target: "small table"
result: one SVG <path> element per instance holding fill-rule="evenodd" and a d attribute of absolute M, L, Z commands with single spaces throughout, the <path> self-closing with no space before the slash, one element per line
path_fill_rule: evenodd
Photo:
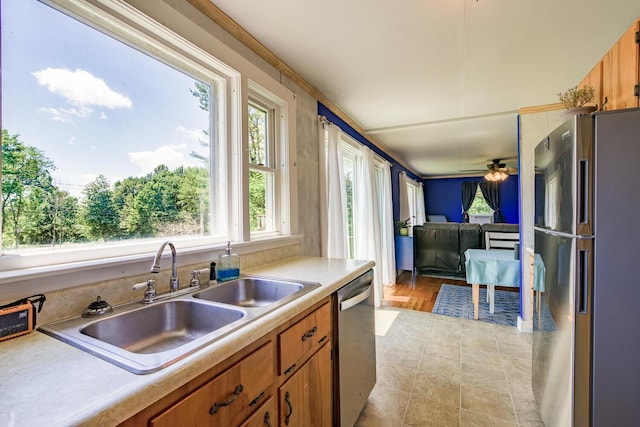
<path fill-rule="evenodd" d="M 465 254 L 466 281 L 472 284 L 472 295 L 474 306 L 474 319 L 478 320 L 479 292 L 479 285 L 487 285 L 488 298 L 490 299 L 490 313 L 494 313 L 495 309 L 494 304 L 494 290 L 496 285 L 514 287 L 520 287 L 520 261 L 515 259 L 513 250 L 498 250 L 468 249 Z M 541 258 L 539 254 L 535 254 L 534 263 L 534 290 L 544 292 L 544 266 Z"/>

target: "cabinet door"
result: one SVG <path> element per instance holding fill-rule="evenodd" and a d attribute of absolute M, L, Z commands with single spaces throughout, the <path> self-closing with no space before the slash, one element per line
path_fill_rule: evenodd
<path fill-rule="evenodd" d="M 253 415 L 242 424 L 241 423 L 240 427 L 275 427 L 278 423 L 278 415 L 275 401 L 271 396 Z"/>
<path fill-rule="evenodd" d="M 614 46 L 609 51 L 603 59 L 603 100 L 606 96 L 608 101 L 604 110 L 613 110 L 636 107 L 639 106 L 638 96 L 636 96 L 634 91 L 635 87 L 639 82 L 640 65 L 639 64 L 639 45 L 636 41 L 636 34 L 639 30 L 640 21 L 636 21 L 624 34 Z"/>
<path fill-rule="evenodd" d="M 595 105 L 599 109 L 601 108 L 603 101 L 602 92 L 603 94 L 603 86 L 602 73 L 603 61 L 601 60 L 578 85 L 580 87 L 590 86 L 594 89 L 595 93 L 595 102 L 586 105 Z"/>
<path fill-rule="evenodd" d="M 237 426 L 247 418 L 256 408 L 253 402 L 272 385 L 274 377 L 273 368 L 273 343 L 269 342 L 251 354 L 155 417 L 148 422 L 151 427 L 198 426 Z"/>
<path fill-rule="evenodd" d="M 279 425 L 287 427 L 330 427 L 332 423 L 332 372 L 331 349 L 330 344 L 326 344 L 282 386 L 279 390 Z"/>
<path fill-rule="evenodd" d="M 291 373 L 303 363 L 306 358 L 320 347 L 324 342 L 329 341 L 331 330 L 331 316 L 330 305 L 328 302 L 301 320 L 290 327 L 279 335 L 279 374 L 287 375 Z"/>

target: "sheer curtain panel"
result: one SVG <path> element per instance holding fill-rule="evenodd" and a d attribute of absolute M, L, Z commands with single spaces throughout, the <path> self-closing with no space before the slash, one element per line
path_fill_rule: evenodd
<path fill-rule="evenodd" d="M 319 133 L 320 160 L 325 164 L 321 168 L 324 176 L 321 176 L 320 182 L 325 184 L 322 192 L 323 204 L 323 211 L 321 217 L 322 251 L 323 257 L 338 258 L 347 258 L 348 251 L 347 246 L 346 191 L 343 163 L 343 158 L 341 152 L 341 131 L 337 126 L 329 124 L 319 124 Z"/>
<path fill-rule="evenodd" d="M 417 191 L 416 199 L 416 217 L 415 221 L 413 225 L 423 225 L 426 220 L 425 203 L 424 188 L 423 183 L 419 183 Z"/>
<path fill-rule="evenodd" d="M 382 276 L 382 285 L 391 285 L 395 284 L 396 277 L 395 260 L 394 226 L 393 219 L 393 208 L 391 186 L 391 166 L 389 162 L 384 161 L 382 169 L 382 180 L 379 193 L 380 193 L 379 203 L 381 203 L 380 216 L 382 239 L 381 253 L 382 258 L 380 271 Z"/>
<path fill-rule="evenodd" d="M 375 260 L 376 264 L 374 278 L 375 296 L 375 305 L 379 307 L 382 294 L 382 276 L 381 272 L 382 256 L 382 236 L 380 222 L 378 195 L 375 174 L 375 165 L 372 151 L 364 145 L 360 147 L 362 156 L 361 167 L 358 168 L 358 186 L 355 190 L 356 200 L 354 211 L 355 241 L 355 259 Z"/>

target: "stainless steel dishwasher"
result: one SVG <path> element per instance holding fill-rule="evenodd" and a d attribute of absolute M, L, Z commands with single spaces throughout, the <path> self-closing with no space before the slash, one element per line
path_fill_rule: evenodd
<path fill-rule="evenodd" d="M 376 382 L 376 360 L 374 302 L 373 271 L 370 270 L 337 291 L 337 311 L 338 335 L 336 353 L 338 361 L 337 366 L 339 402 L 340 426 L 345 427 L 352 427 L 355 423 L 367 400 Z"/>

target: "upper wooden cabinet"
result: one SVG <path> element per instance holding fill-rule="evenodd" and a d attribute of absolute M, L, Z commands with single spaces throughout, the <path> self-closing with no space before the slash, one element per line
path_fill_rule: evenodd
<path fill-rule="evenodd" d="M 607 53 L 604 57 L 584 79 L 580 82 L 579 86 L 590 85 L 596 90 L 597 94 L 596 98 L 599 109 L 614 110 L 636 107 L 640 106 L 638 93 L 640 82 L 640 45 L 639 41 L 640 27 L 640 18 L 626 31 L 618 41 Z"/>
<path fill-rule="evenodd" d="M 596 106 L 599 110 L 604 102 L 603 93 L 603 89 L 602 72 L 603 62 L 602 60 L 596 64 L 596 65 L 583 80 L 579 83 L 579 87 L 590 86 L 594 88 L 595 92 L 595 101 L 587 105 Z"/>

